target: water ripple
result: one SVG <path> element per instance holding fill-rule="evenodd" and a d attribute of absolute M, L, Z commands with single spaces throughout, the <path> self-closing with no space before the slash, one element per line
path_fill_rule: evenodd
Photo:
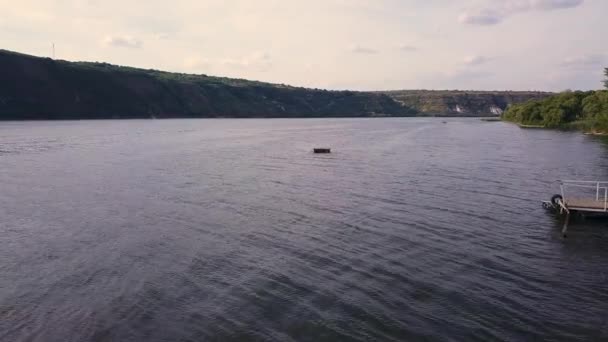
<path fill-rule="evenodd" d="M 483 123 L 472 119 L 444 120 L 410 119 L 255 120 L 158 120 L 8 123 L 2 128 L 0 182 L 0 261 L 0 341 L 315 341 L 424 341 L 608 340 L 608 231 L 601 221 L 587 221 L 573 226 L 570 240 L 559 239 L 560 221 L 544 212 L 538 203 L 557 190 L 552 181 L 565 178 L 606 179 L 608 161 L 603 142 L 569 132 L 525 131 L 504 123 Z M 319 156 L 311 152 L 312 146 L 331 146 L 335 154 Z"/>

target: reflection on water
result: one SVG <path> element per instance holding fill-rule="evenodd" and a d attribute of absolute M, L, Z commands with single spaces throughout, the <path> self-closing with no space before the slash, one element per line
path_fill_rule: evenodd
<path fill-rule="evenodd" d="M 568 240 L 560 239 L 561 220 L 544 211 L 539 203 L 557 191 L 555 179 L 608 179 L 607 147 L 595 138 L 575 133 L 518 129 L 514 125 L 466 120 L 405 119 L 267 120 L 170 120 L 0 123 L 0 341 L 135 341 L 268 340 L 283 341 L 390 340 L 608 340 L 608 229 L 606 221 L 588 220 L 572 224 Z M 313 155 L 314 146 L 331 146 L 332 155 Z"/>

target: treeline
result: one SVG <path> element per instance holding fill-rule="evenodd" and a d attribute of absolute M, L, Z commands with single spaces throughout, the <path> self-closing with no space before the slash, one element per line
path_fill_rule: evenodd
<path fill-rule="evenodd" d="M 523 103 L 510 106 L 502 115 L 502 119 L 525 125 L 543 126 L 549 128 L 574 128 L 597 132 L 608 132 L 608 90 L 600 90 L 598 91 L 568 91 L 540 100 L 534 100 Z M 608 68 L 605 68 L 605 74 L 608 77 Z M 608 79 L 604 83 L 608 89 Z"/>

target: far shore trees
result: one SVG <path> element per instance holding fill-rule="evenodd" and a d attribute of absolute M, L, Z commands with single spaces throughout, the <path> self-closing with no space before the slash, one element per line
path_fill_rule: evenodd
<path fill-rule="evenodd" d="M 518 123 L 524 125 L 537 126 L 541 126 L 549 128 L 567 128 L 580 129 L 591 132 L 601 133 L 608 133 L 608 90 L 600 90 L 596 91 L 568 91 L 557 94 L 541 100 L 534 100 L 511 106 L 506 110 L 502 116 L 504 120 Z M 608 89 L 608 67 L 604 71 L 607 78 L 604 82 L 604 86 Z"/>

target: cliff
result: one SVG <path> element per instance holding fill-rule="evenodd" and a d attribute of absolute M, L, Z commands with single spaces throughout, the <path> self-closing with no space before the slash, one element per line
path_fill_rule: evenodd
<path fill-rule="evenodd" d="M 302 88 L 245 80 L 147 70 L 100 63 L 70 62 L 37 57 L 0 50 L 0 120 L 55 119 L 151 118 L 254 117 L 349 117 L 434 115 L 477 116 L 499 115 L 508 105 L 547 96 L 543 93 L 517 92 L 406 91 L 377 92 L 333 91 Z"/>
<path fill-rule="evenodd" d="M 403 91 L 393 91 L 385 93 L 406 107 L 415 108 L 419 115 L 434 116 L 500 116 L 510 105 L 522 103 L 532 100 L 537 100 L 545 98 L 553 94 L 552 93 L 527 91 L 468 91 L 452 90 L 438 91 L 416 90 L 407 90 Z"/>

